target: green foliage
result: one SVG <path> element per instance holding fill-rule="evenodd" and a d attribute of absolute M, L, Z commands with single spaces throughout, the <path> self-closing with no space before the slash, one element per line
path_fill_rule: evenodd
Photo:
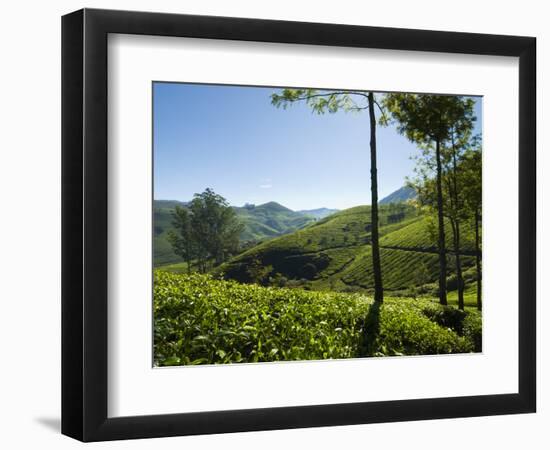
<path fill-rule="evenodd" d="M 423 313 L 423 308 L 439 306 L 425 300 L 387 299 L 383 306 L 372 307 L 372 299 L 360 294 L 344 294 L 261 287 L 256 285 L 243 285 L 235 282 L 217 280 L 202 274 L 178 275 L 155 270 L 154 289 L 154 357 L 156 366 L 272 361 L 306 360 L 407 354 L 406 355 L 470 352 L 475 348 L 467 334 L 460 336 L 452 330 L 438 325 Z"/>
<path fill-rule="evenodd" d="M 271 286 L 275 287 L 279 287 L 282 288 L 287 286 L 288 282 L 288 279 L 282 275 L 278 273 L 271 277 L 270 277 L 269 281 Z"/>
<path fill-rule="evenodd" d="M 404 135 L 410 140 L 419 144 L 427 144 L 433 141 L 438 140 L 442 142 L 450 139 L 452 129 L 462 134 L 472 129 L 473 123 L 476 119 L 473 113 L 474 105 L 474 99 L 459 96 L 395 93 L 384 95 L 383 103 L 399 132 Z M 387 125 L 389 121 L 387 117 L 383 117 L 383 124 Z"/>
<path fill-rule="evenodd" d="M 273 266 L 264 266 L 259 259 L 256 258 L 248 265 L 247 270 L 247 274 L 250 282 L 262 285 L 266 285 L 269 281 L 269 277 L 273 270 Z"/>
<path fill-rule="evenodd" d="M 220 264 L 230 255 L 236 253 L 239 245 L 239 237 L 243 229 L 243 225 L 238 219 L 235 212 L 223 197 L 217 194 L 212 190 L 208 188 L 203 193 L 195 195 L 189 206 L 190 214 L 190 221 L 193 239 L 199 250 L 197 253 L 199 259 L 214 259 L 216 264 Z"/>
<path fill-rule="evenodd" d="M 363 110 L 367 108 L 366 104 L 368 93 L 364 91 L 325 91 L 313 89 L 291 89 L 287 88 L 278 93 L 272 94 L 271 101 L 274 106 L 286 108 L 290 105 L 297 102 L 303 101 L 310 107 L 312 111 L 318 114 L 323 114 L 328 113 L 333 114 L 341 110 L 355 112 Z"/>
<path fill-rule="evenodd" d="M 466 307 L 476 307 L 477 299 L 477 282 L 475 278 L 468 280 L 465 276 L 465 282 L 464 301 Z M 448 294 L 448 301 L 449 305 L 458 305 L 457 291 L 450 291 Z M 466 273 L 471 273 L 471 270 L 475 267 L 471 266 Z"/>
<path fill-rule="evenodd" d="M 423 306 L 422 312 L 430 319 L 443 327 L 451 329 L 460 336 L 464 336 L 473 347 L 475 352 L 481 352 L 482 348 L 482 324 L 481 315 L 478 311 L 472 310 L 465 311 L 448 306 L 442 307 L 434 304 Z"/>
<path fill-rule="evenodd" d="M 474 351 L 474 344 L 466 338 L 459 335 L 449 328 L 443 327 L 424 315 L 420 313 L 422 302 L 406 299 L 402 299 L 398 301 L 386 302 L 379 312 L 378 329 L 374 328 L 377 332 L 373 339 L 368 340 L 368 353 L 376 356 L 387 355 L 417 355 L 459 353 L 465 353 Z"/>
<path fill-rule="evenodd" d="M 361 341 L 361 319 L 368 310 L 370 303 L 365 297 L 284 289 L 267 288 L 215 280 L 205 275 L 177 275 L 156 271 L 154 287 L 155 356 L 156 365 L 245 362 L 338 358 L 353 357 Z"/>
<path fill-rule="evenodd" d="M 208 187 L 203 193 L 195 195 L 192 201 L 185 207 L 176 206 L 173 212 L 172 230 L 168 232 L 168 239 L 173 249 L 174 253 L 183 258 L 190 270 L 192 263 L 196 264 L 199 271 L 203 272 L 207 270 L 209 262 L 213 262 L 217 265 L 221 264 L 229 256 L 236 253 L 239 246 L 239 236 L 243 228 L 234 211 L 223 197 L 217 194 Z"/>
<path fill-rule="evenodd" d="M 452 251 L 455 255 L 456 278 L 453 285 L 447 284 L 447 289 L 458 289 L 458 301 L 460 309 L 464 309 L 464 284 L 462 280 L 462 265 L 460 251 L 463 247 L 461 229 L 465 224 L 474 222 L 477 226 L 476 216 L 481 206 L 481 165 L 479 165 L 479 172 L 472 170 L 475 166 L 470 163 L 476 160 L 466 155 L 480 153 L 472 150 L 477 141 L 477 137 L 471 137 L 471 129 L 467 127 L 459 134 L 453 125 L 450 132 L 450 142 L 441 146 L 441 156 L 442 170 L 438 179 L 429 177 L 433 163 L 433 158 L 427 157 L 423 160 L 419 158 L 417 168 L 418 178 L 412 183 L 418 195 L 417 200 L 426 210 L 439 213 L 441 220 L 451 225 L 451 233 L 444 231 L 447 241 L 452 237 Z M 438 198 L 439 188 L 437 181 L 441 182 L 441 199 Z M 472 208 L 472 203 L 477 206 Z M 448 242 L 445 247 L 449 248 Z"/>
<path fill-rule="evenodd" d="M 469 340 L 473 343 L 475 352 L 482 352 L 482 318 L 481 314 L 477 311 L 469 311 L 467 316 L 465 318 L 462 327 L 462 334 Z"/>
<path fill-rule="evenodd" d="M 475 120 L 473 99 L 459 96 L 395 93 L 390 93 L 385 96 L 383 101 L 398 131 L 420 147 L 424 160 L 420 159 L 420 180 L 416 188 L 421 203 L 434 210 L 438 217 L 438 246 L 440 257 L 439 297 L 442 304 L 447 304 L 445 280 L 447 269 L 445 256 L 446 236 L 444 218 L 448 218 L 451 222 L 455 246 L 457 275 L 459 279 L 459 308 L 464 309 L 462 290 L 460 262 L 460 241 L 458 227 L 463 215 L 463 200 L 459 194 L 459 179 L 465 179 L 458 176 L 457 161 L 465 149 L 469 145 Z M 432 178 L 427 175 L 435 170 L 436 177 Z M 383 122 L 386 126 L 390 122 L 384 116 Z"/>
<path fill-rule="evenodd" d="M 176 206 L 173 214 L 173 218 L 172 222 L 174 229 L 168 232 L 168 240 L 170 243 L 175 254 L 183 258 L 186 263 L 188 271 L 190 269 L 191 261 L 197 256 L 199 243 L 196 241 L 190 215 L 187 208 Z"/>
<path fill-rule="evenodd" d="M 456 333 L 462 334 L 462 325 L 467 314 L 466 312 L 458 309 L 446 306 L 437 308 L 433 305 L 430 305 L 423 308 L 423 312 L 426 316 L 439 325 L 444 327 L 453 329 Z"/>
<path fill-rule="evenodd" d="M 465 206 L 470 216 L 481 215 L 482 195 L 482 160 L 481 147 L 471 149 L 465 153 L 461 165 L 461 172 L 468 182 L 464 184 L 462 193 L 465 199 Z"/>
<path fill-rule="evenodd" d="M 316 265 L 311 262 L 308 262 L 303 266 L 302 271 L 304 278 L 311 280 L 317 275 L 318 269 Z"/>
<path fill-rule="evenodd" d="M 453 132 L 451 145 L 442 146 L 442 165 L 443 169 L 441 174 L 444 215 L 447 219 L 455 223 L 461 222 L 472 218 L 475 212 L 481 209 L 481 151 L 473 147 L 477 141 L 477 137 L 471 138 L 469 135 L 457 138 Z M 432 211 L 437 211 L 437 193 L 436 180 L 432 175 L 433 161 L 427 156 L 424 158 L 417 158 L 417 166 L 415 170 L 418 177 L 409 181 L 409 185 L 417 194 L 417 202 L 427 210 Z M 432 150 L 428 149 L 428 155 Z"/>

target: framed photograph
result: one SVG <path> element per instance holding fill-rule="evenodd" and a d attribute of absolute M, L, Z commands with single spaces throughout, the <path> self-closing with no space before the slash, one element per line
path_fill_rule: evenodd
<path fill-rule="evenodd" d="M 536 398 L 536 275 L 535 38 L 311 23 L 84 9 L 62 17 L 62 242 L 62 433 L 83 441 L 94 441 L 535 412 Z"/>

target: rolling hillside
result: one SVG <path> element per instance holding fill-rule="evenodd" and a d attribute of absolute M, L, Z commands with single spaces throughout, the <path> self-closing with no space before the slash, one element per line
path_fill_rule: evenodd
<path fill-rule="evenodd" d="M 244 230 L 241 236 L 241 241 L 257 241 L 282 235 L 302 228 L 315 220 L 314 215 L 307 215 L 303 213 L 293 211 L 275 202 L 271 202 L 260 205 L 247 205 L 243 207 L 233 207 L 237 214 L 244 224 Z M 168 233 L 171 228 L 172 212 L 176 206 L 184 207 L 187 203 L 169 200 L 154 200 L 154 265 L 157 266 L 181 262 L 181 258 L 174 254 L 167 238 Z"/>
<path fill-rule="evenodd" d="M 250 267 L 255 265 L 270 266 L 269 278 L 276 279 L 284 278 L 283 283 L 314 290 L 327 289 L 338 291 L 368 291 L 373 287 L 370 236 L 370 206 L 359 206 L 336 213 L 294 233 L 271 240 L 250 249 L 221 266 L 218 270 L 226 278 L 246 282 L 252 282 Z M 428 217 L 419 217 L 413 206 L 401 205 L 397 208 L 393 205 L 380 207 L 381 226 L 380 231 L 381 256 L 385 290 L 396 292 L 407 290 L 414 286 L 435 284 L 438 274 L 438 257 L 435 242 L 430 239 L 432 223 Z M 465 225 L 462 231 L 464 242 L 462 249 L 462 259 L 467 281 L 471 280 L 475 263 L 472 231 Z M 452 284 L 454 264 L 454 257 L 449 252 L 449 288 L 454 289 Z M 448 232 L 448 246 L 452 245 L 450 228 Z"/>
<path fill-rule="evenodd" d="M 380 246 L 388 248 L 398 248 L 403 250 L 437 252 L 436 238 L 437 229 L 435 218 L 423 217 L 419 220 L 388 235 L 384 236 L 380 239 Z M 475 243 L 473 229 L 470 224 L 464 222 L 461 227 L 461 253 L 468 255 L 475 256 Z M 450 224 L 446 222 L 446 247 L 453 250 L 452 231 Z"/>
<path fill-rule="evenodd" d="M 155 266 L 172 263 L 180 262 L 181 258 L 174 254 L 171 246 L 167 239 L 168 231 L 172 228 L 171 224 L 172 218 L 171 213 L 176 206 L 185 206 L 185 203 L 177 201 L 161 200 L 155 200 L 153 207 L 153 241 L 154 263 Z"/>
<path fill-rule="evenodd" d="M 296 212 L 283 206 L 276 202 L 271 202 L 260 205 L 247 205 L 243 207 L 233 207 L 245 225 L 245 229 L 240 238 L 245 241 L 255 241 L 291 232 L 303 227 L 314 220 L 313 216 L 306 215 L 300 212 Z"/>

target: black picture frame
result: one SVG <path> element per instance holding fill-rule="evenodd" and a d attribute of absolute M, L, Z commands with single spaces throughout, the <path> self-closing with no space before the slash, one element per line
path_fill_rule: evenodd
<path fill-rule="evenodd" d="M 464 417 L 536 412 L 536 64 L 536 38 L 525 37 L 264 20 L 88 9 L 84 9 L 62 17 L 62 433 L 83 441 L 92 441 L 339 425 Z M 109 33 L 202 38 L 232 40 L 488 55 L 514 56 L 519 58 L 519 290 L 519 386 L 518 393 L 494 395 L 286 407 L 108 418 L 107 413 L 108 388 L 107 369 L 107 193 L 107 37 Z"/>

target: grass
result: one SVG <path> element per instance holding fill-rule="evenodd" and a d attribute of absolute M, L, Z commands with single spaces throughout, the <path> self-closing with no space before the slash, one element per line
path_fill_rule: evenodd
<path fill-rule="evenodd" d="M 178 263 L 168 264 L 157 267 L 157 269 L 171 273 L 180 273 L 180 274 L 189 272 L 188 271 L 188 264 L 185 262 L 180 262 Z"/>
<path fill-rule="evenodd" d="M 154 358 L 157 366 L 274 361 L 307 360 L 377 356 L 462 353 L 480 350 L 481 322 L 478 312 L 472 311 L 455 313 L 456 309 L 442 307 L 427 299 L 387 298 L 381 307 L 364 294 L 348 294 L 262 287 L 215 279 L 208 275 L 186 275 L 154 271 Z"/>
<path fill-rule="evenodd" d="M 464 296 L 464 301 L 465 307 L 477 308 L 477 281 L 472 281 L 471 283 L 467 283 L 465 287 Z M 449 291 L 447 295 L 447 300 L 449 305 L 458 306 L 458 290 Z"/>

